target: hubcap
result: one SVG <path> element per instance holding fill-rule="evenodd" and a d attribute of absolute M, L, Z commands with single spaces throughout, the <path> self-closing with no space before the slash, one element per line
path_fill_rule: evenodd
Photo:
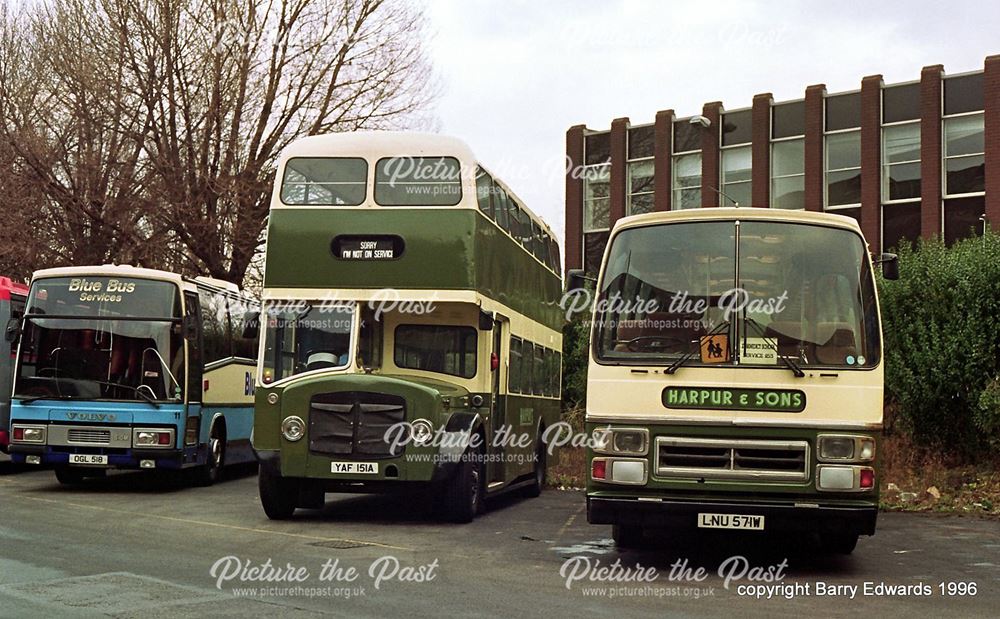
<path fill-rule="evenodd" d="M 221 442 L 216 436 L 211 439 L 211 446 L 212 458 L 214 466 L 218 467 L 221 462 L 222 449 Z"/>
<path fill-rule="evenodd" d="M 480 474 L 478 466 L 472 469 L 471 480 L 472 485 L 470 494 L 471 500 L 473 506 L 477 505 L 479 500 L 480 478 Z"/>

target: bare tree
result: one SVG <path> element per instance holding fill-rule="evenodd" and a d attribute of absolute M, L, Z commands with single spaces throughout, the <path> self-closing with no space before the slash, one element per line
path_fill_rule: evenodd
<path fill-rule="evenodd" d="M 114 36 L 128 47 L 128 81 L 142 102 L 149 126 L 141 128 L 146 150 L 156 174 L 155 192 L 166 203 L 162 220 L 183 246 L 186 269 L 241 283 L 261 240 L 277 155 L 291 140 L 307 134 L 399 126 L 420 121 L 420 114 L 435 94 L 423 48 L 423 21 L 419 11 L 398 0 L 103 0 L 116 31 Z"/>
<path fill-rule="evenodd" d="M 11 200 L 7 213 L 19 226 L 7 229 L 4 245 L 20 245 L 16 253 L 33 267 L 118 261 L 159 265 L 158 239 L 165 233 L 153 224 L 154 200 L 145 192 L 152 169 L 144 155 L 142 142 L 136 139 L 148 123 L 139 99 L 130 94 L 121 78 L 124 71 L 122 47 L 104 35 L 108 25 L 88 0 L 68 0 L 47 5 L 38 5 L 17 14 L 4 11 L 0 35 L 0 117 L 0 141 L 11 160 L 1 182 Z"/>
<path fill-rule="evenodd" d="M 436 94 L 424 48 L 424 22 L 421 11 L 404 0 L 43 0 L 13 15 L 3 4 L 0 37 L 0 188 L 17 192 L 19 199 L 9 202 L 9 218 L 30 222 L 35 253 L 0 255 L 0 265 L 34 259 L 38 265 L 103 262 L 133 262 L 242 282 L 262 241 L 276 157 L 293 138 L 316 133 L 419 126 L 427 120 L 424 113 Z"/>

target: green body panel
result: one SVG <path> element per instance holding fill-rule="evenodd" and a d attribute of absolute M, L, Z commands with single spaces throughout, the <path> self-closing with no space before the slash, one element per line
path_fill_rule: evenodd
<path fill-rule="evenodd" d="M 448 397 L 468 395 L 464 389 L 445 383 L 431 387 L 424 381 L 402 380 L 396 377 L 362 374 L 342 374 L 334 376 L 317 376 L 295 381 L 281 388 L 263 388 L 257 390 L 254 435 L 255 447 L 259 450 L 281 450 L 281 473 L 285 476 L 350 480 L 350 476 L 332 474 L 330 470 L 330 460 L 347 461 L 358 459 L 351 456 L 335 456 L 309 453 L 309 432 L 299 441 L 290 442 L 282 438 L 280 432 L 281 421 L 291 414 L 302 418 L 308 430 L 310 398 L 316 394 L 343 391 L 365 391 L 399 396 L 406 400 L 407 420 L 428 419 L 437 428 L 445 424 L 451 411 L 445 409 L 444 402 Z M 379 471 L 377 475 L 363 475 L 365 481 L 386 480 L 385 472 L 387 465 L 396 464 L 400 475 L 387 481 L 430 480 L 434 467 L 430 458 L 420 462 L 407 461 L 407 456 L 436 453 L 436 448 L 407 445 L 400 456 L 393 458 L 379 458 Z M 274 405 L 267 403 L 267 393 L 279 394 L 278 402 Z"/>
<path fill-rule="evenodd" d="M 341 391 L 367 391 L 400 396 L 407 400 L 407 421 L 427 419 L 437 428 L 444 427 L 453 413 L 460 411 L 478 414 L 482 419 L 487 454 L 506 456 L 488 460 L 490 479 L 508 481 L 532 473 L 536 446 L 536 431 L 558 421 L 560 408 L 558 399 L 527 396 L 502 396 L 506 413 L 501 425 L 510 426 L 512 433 L 530 435 L 531 443 L 523 448 L 495 438 L 488 400 L 480 409 L 469 407 L 467 390 L 449 383 L 422 377 L 357 374 L 339 374 L 306 378 L 276 387 L 257 388 L 254 428 L 254 446 L 259 451 L 281 451 L 281 473 L 285 476 L 350 481 L 426 482 L 431 480 L 435 469 L 433 457 L 440 449 L 434 445 L 423 447 L 407 445 L 403 454 L 394 458 L 378 458 L 379 474 L 350 476 L 330 473 L 331 460 L 348 461 L 356 458 L 310 453 L 308 431 L 304 438 L 293 443 L 281 438 L 280 426 L 283 419 L 291 414 L 301 417 L 308 428 L 310 399 L 314 394 Z M 396 465 L 397 477 L 385 478 L 385 470 L 388 465 Z M 266 400 L 270 393 L 278 394 L 278 402 L 272 405 Z"/>
<path fill-rule="evenodd" d="M 646 457 L 649 474 L 647 484 L 643 486 L 602 483 L 590 479 L 590 459 L 596 455 L 588 447 L 587 454 L 587 496 L 615 498 L 653 497 L 670 499 L 742 501 L 755 504 L 777 503 L 798 500 L 826 505 L 857 506 L 877 506 L 879 481 L 877 461 L 881 432 L 821 428 L 702 426 L 629 423 L 625 420 L 610 427 L 647 428 L 649 432 L 649 450 Z M 805 481 L 775 481 L 737 480 L 657 479 L 655 474 L 656 440 L 657 436 L 666 436 L 748 440 L 759 439 L 807 441 L 810 447 L 809 476 Z M 876 444 L 876 462 L 863 464 L 876 470 L 875 489 L 869 492 L 838 493 L 817 490 L 815 485 L 816 441 L 819 434 L 854 434 L 874 437 Z M 610 424 L 587 422 L 586 429 L 588 436 L 597 428 L 606 428 Z"/>
<path fill-rule="evenodd" d="M 477 210 L 465 208 L 316 208 L 312 209 L 275 209 L 270 212 L 264 283 L 265 288 L 316 288 L 319 294 L 340 289 L 367 289 L 474 290 L 556 330 L 561 329 L 563 320 L 558 305 L 561 293 L 561 278 L 546 268 Z M 334 258 L 330 244 L 336 235 L 397 235 L 405 241 L 404 254 L 393 261 L 353 261 Z"/>

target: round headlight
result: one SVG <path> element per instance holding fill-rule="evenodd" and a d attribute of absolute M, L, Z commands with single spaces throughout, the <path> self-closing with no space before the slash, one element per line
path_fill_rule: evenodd
<path fill-rule="evenodd" d="M 267 395 L 267 402 L 272 405 L 273 405 L 277 404 L 278 400 L 278 394 L 274 392 L 272 392 Z"/>
<path fill-rule="evenodd" d="M 411 424 L 411 429 L 413 441 L 415 445 L 424 445 L 430 442 L 433 436 L 433 426 L 428 420 L 422 419 L 418 419 Z"/>
<path fill-rule="evenodd" d="M 297 416 L 289 416 L 284 419 L 281 425 L 281 432 L 284 438 L 289 441 L 294 442 L 303 438 L 305 429 L 303 420 Z"/>

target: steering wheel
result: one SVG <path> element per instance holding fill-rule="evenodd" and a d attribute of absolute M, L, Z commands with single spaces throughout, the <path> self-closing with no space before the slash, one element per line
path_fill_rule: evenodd
<path fill-rule="evenodd" d="M 338 367 L 342 365 L 339 360 L 342 355 L 330 350 L 324 349 L 315 349 L 306 351 L 304 367 L 308 371 L 326 368 Z M 332 357 L 332 361 L 329 357 L 309 362 L 309 360 L 313 355 L 321 355 Z"/>

